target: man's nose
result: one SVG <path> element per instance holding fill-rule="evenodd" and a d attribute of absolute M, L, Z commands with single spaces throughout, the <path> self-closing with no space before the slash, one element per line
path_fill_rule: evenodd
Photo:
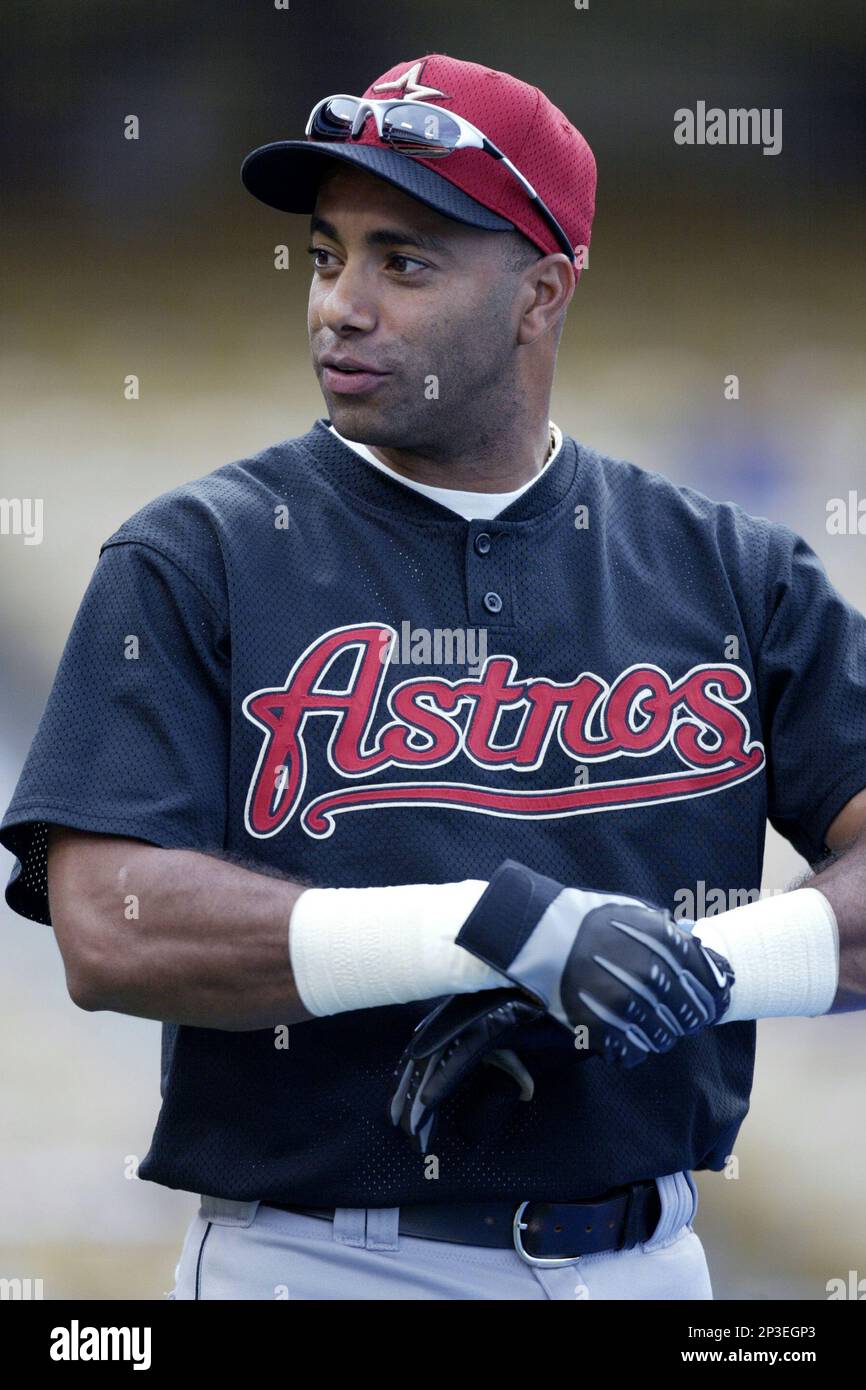
<path fill-rule="evenodd" d="M 335 333 L 343 333 L 351 330 L 370 331 L 375 327 L 377 314 L 374 291 L 369 275 L 358 262 L 353 264 L 350 259 L 333 279 L 321 285 L 321 292 L 317 298 L 317 307 L 321 323 Z"/>

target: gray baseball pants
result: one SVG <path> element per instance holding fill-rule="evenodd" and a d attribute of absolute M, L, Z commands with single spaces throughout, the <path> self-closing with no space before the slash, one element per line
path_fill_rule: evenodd
<path fill-rule="evenodd" d="M 697 1193 L 690 1173 L 682 1172 L 657 1179 L 662 1211 L 653 1237 L 632 1249 L 579 1257 L 565 1267 L 548 1268 L 529 1265 L 512 1249 L 489 1249 L 398 1235 L 399 1208 L 339 1209 L 333 1222 L 250 1202 L 236 1202 L 204 1196 L 187 1232 L 170 1299 L 183 1300 L 517 1300 L 709 1300 L 713 1297 L 704 1249 L 691 1225 L 697 1209 Z"/>

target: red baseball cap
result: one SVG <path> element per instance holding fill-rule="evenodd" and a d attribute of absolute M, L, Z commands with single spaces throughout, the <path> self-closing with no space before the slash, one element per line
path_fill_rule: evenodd
<path fill-rule="evenodd" d="M 595 205 L 596 165 L 589 144 L 564 114 L 537 88 L 501 71 L 439 53 L 393 65 L 361 93 L 362 97 L 422 100 L 451 111 L 469 120 L 515 164 L 557 218 L 574 248 L 589 247 Z M 365 168 L 450 218 L 488 230 L 519 230 L 546 255 L 562 250 L 556 237 L 521 185 L 501 162 L 478 149 L 461 149 L 442 158 L 426 160 L 400 154 L 379 139 L 375 122 L 370 118 L 356 141 L 298 140 L 277 141 L 255 149 L 244 160 L 240 174 L 245 187 L 258 199 L 285 212 L 312 213 L 325 158 L 340 160 Z M 580 257 L 574 271 L 579 279 Z"/>

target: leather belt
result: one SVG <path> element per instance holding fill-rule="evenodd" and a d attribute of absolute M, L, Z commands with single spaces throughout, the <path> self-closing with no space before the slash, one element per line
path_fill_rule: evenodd
<path fill-rule="evenodd" d="M 579 1256 L 631 1248 L 652 1238 L 662 1212 L 656 1181 L 650 1180 L 615 1189 L 592 1200 L 571 1203 L 521 1202 L 408 1204 L 399 1208 L 399 1234 L 452 1243 L 505 1249 L 513 1247 L 528 1264 L 556 1265 L 567 1264 Z M 327 1220 L 334 1220 L 334 1208 L 313 1208 L 265 1201 L 264 1205 Z"/>

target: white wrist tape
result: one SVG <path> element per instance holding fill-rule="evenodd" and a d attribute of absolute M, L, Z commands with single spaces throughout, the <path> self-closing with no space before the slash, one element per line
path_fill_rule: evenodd
<path fill-rule="evenodd" d="M 835 914 L 830 903 L 818 889 L 804 888 L 749 904 L 696 922 L 694 932 L 705 946 L 717 951 L 731 963 L 736 979 L 731 991 L 731 1003 L 721 1022 L 777 1016 L 816 1016 L 829 1011 L 839 984 L 839 936 Z"/>
<path fill-rule="evenodd" d="M 305 1009 L 317 1016 L 508 986 L 511 982 L 455 943 L 455 936 L 488 885 L 480 879 L 460 882 L 436 885 L 416 884 L 375 888 L 315 888 L 304 891 L 294 904 L 289 927 L 289 950 L 296 987 Z"/>

